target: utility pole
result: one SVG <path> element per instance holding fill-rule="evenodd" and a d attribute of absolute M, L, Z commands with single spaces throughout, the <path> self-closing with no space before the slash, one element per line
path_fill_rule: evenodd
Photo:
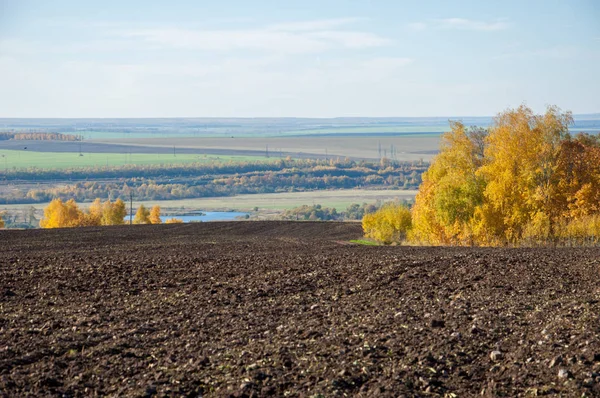
<path fill-rule="evenodd" d="M 130 191 L 130 225 L 132 225 L 133 209 L 132 201 L 133 199 L 133 191 Z"/>
<path fill-rule="evenodd" d="M 268 143 L 266 146 L 266 158 L 269 158 L 269 154 Z"/>

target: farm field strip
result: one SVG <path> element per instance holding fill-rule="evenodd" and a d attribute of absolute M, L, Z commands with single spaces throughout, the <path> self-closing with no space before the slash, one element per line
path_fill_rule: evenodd
<path fill-rule="evenodd" d="M 110 140 L 96 140 L 92 142 L 116 145 L 134 145 L 148 147 L 163 147 L 175 145 L 182 148 L 243 150 L 260 151 L 265 154 L 267 149 L 272 156 L 276 156 L 281 152 L 290 154 L 294 157 L 299 154 L 312 154 L 322 156 L 337 157 L 335 156 L 370 159 L 377 159 L 383 156 L 391 157 L 391 146 L 393 145 L 397 154 L 396 160 L 416 161 L 421 160 L 428 161 L 438 152 L 440 136 L 363 137 L 345 137 L 321 136 L 319 137 L 291 137 L 283 138 L 279 137 L 259 138 L 181 138 L 175 141 L 162 138 Z"/>
<path fill-rule="evenodd" d="M 598 333 L 600 248 L 531 249 L 383 246 L 370 247 L 348 243 L 363 235 L 359 223 L 271 222 L 224 222 L 216 223 L 21 231 L 0 231 L 0 300 L 2 311 L 0 334 L 0 391 L 7 396 L 191 396 L 228 397 L 272 396 L 381 397 L 412 396 L 461 397 L 488 396 L 522 397 L 540 395 L 574 397 L 600 396 L 600 337 Z"/>
<path fill-rule="evenodd" d="M 120 166 L 127 165 L 147 165 L 200 163 L 218 161 L 246 161 L 269 160 L 265 157 L 249 156 L 183 154 L 163 153 L 104 153 L 84 152 L 80 154 L 76 152 L 39 152 L 27 150 L 6 150 L 0 149 L 0 173 L 5 170 L 36 167 L 42 169 L 58 169 L 84 167 Z"/>

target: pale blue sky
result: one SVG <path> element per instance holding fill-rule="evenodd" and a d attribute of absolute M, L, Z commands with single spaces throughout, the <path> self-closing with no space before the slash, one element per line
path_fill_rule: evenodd
<path fill-rule="evenodd" d="M 442 1 L 356 0 L 234 0 L 160 1 L 0 0 L 0 117 L 234 117 L 437 116 L 488 116 L 525 102 L 539 112 L 549 103 L 577 113 L 600 112 L 600 0 Z"/>

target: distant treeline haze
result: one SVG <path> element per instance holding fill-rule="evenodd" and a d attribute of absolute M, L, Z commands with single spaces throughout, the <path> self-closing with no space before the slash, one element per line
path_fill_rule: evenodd
<path fill-rule="evenodd" d="M 43 203 L 59 197 L 63 200 L 74 199 L 79 202 L 91 201 L 97 198 L 128 199 L 131 192 L 137 200 L 165 200 L 250 194 L 303 191 L 336 188 L 354 188 L 358 187 L 416 189 L 421 181 L 421 176 L 428 166 L 421 162 L 400 162 L 383 159 L 379 162 L 358 162 L 350 160 L 293 160 L 288 158 L 270 162 L 252 162 L 148 166 L 131 166 L 61 170 L 9 170 L 8 179 L 31 181 L 67 181 L 73 179 L 85 180 L 58 187 L 48 188 L 14 189 L 3 198 L 6 204 Z M 92 181 L 105 179 L 109 181 Z"/>
<path fill-rule="evenodd" d="M 23 140 L 46 141 L 82 141 L 84 136 L 78 135 L 55 133 L 31 132 L 0 132 L 0 140 Z"/>

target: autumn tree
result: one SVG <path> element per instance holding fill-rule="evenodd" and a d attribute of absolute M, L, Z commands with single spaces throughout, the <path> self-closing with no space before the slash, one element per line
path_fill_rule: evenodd
<path fill-rule="evenodd" d="M 103 203 L 102 210 L 102 214 L 101 225 L 122 225 L 125 223 L 125 219 L 127 212 L 125 202 L 118 198 L 115 202 L 110 202 L 110 199 Z"/>
<path fill-rule="evenodd" d="M 411 240 L 419 242 L 433 244 L 472 244 L 474 239 L 473 232 L 473 226 L 475 209 L 483 203 L 483 192 L 485 185 L 485 180 L 476 173 L 483 163 L 487 132 L 486 130 L 475 128 L 468 129 L 460 122 L 451 122 L 451 131 L 443 135 L 440 152 L 433 160 L 431 166 L 423 176 L 423 181 L 418 192 L 413 209 L 413 223 L 414 227 L 411 233 Z"/>
<path fill-rule="evenodd" d="M 4 213 L 2 213 L 4 212 L 0 213 L 0 229 L 5 227 L 5 224 L 3 219 Z"/>
<path fill-rule="evenodd" d="M 573 139 L 569 138 L 562 143 L 556 171 L 558 188 L 553 203 L 556 215 L 567 218 L 577 218 L 600 212 L 600 135 L 596 137 L 585 134 L 579 134 Z"/>
<path fill-rule="evenodd" d="M 557 193 L 557 168 L 562 142 L 568 138 L 568 125 L 573 122 L 570 112 L 562 113 L 557 107 L 549 107 L 544 115 L 535 115 L 531 109 L 523 105 L 517 109 L 505 111 L 496 117 L 488 138 L 485 153 L 486 162 L 478 172 L 487 182 L 484 194 L 487 205 L 481 212 L 479 228 L 488 234 L 493 231 L 497 238 L 506 243 L 518 243 L 525 233 L 540 235 L 551 238 L 554 234 L 554 218 L 553 199 Z"/>
<path fill-rule="evenodd" d="M 161 217 L 160 219 L 161 211 L 161 210 L 159 206 L 153 206 L 150 211 L 150 213 L 149 220 L 151 224 L 161 224 L 162 222 Z"/>
<path fill-rule="evenodd" d="M 415 243 L 464 245 L 555 244 L 560 240 L 580 243 L 600 241 L 600 135 L 579 134 L 574 139 L 569 132 L 569 126 L 573 121 L 571 113 L 550 105 L 544 114 L 538 115 L 525 105 L 498 114 L 488 131 L 474 128 L 467 129 L 460 123 L 451 123 L 451 131 L 443 135 L 440 152 L 425 173 L 412 212 L 412 227 L 408 238 Z M 366 234 L 375 237 L 389 227 L 378 223 L 374 217 L 364 217 L 363 222 Z"/>
<path fill-rule="evenodd" d="M 135 215 L 133 222 L 135 224 L 150 224 L 150 212 L 144 205 L 140 205 Z"/>
<path fill-rule="evenodd" d="M 170 218 L 165 221 L 165 224 L 178 224 L 183 223 L 183 221 L 182 219 L 174 218 Z"/>
<path fill-rule="evenodd" d="M 397 241 L 401 241 L 405 239 L 412 225 L 411 214 L 410 210 L 403 204 L 393 203 L 387 203 L 374 213 L 366 214 L 362 220 L 362 224 L 365 236 L 382 242 L 388 244 Z"/>
<path fill-rule="evenodd" d="M 98 197 L 89 207 L 86 214 L 85 212 L 81 219 L 80 226 L 98 226 L 102 225 L 103 207 L 100 199 Z"/>
<path fill-rule="evenodd" d="M 44 217 L 40 222 L 40 226 L 43 228 L 61 228 L 78 226 L 83 216 L 83 214 L 77 205 L 74 199 L 64 202 L 60 199 L 54 199 L 44 210 Z"/>

